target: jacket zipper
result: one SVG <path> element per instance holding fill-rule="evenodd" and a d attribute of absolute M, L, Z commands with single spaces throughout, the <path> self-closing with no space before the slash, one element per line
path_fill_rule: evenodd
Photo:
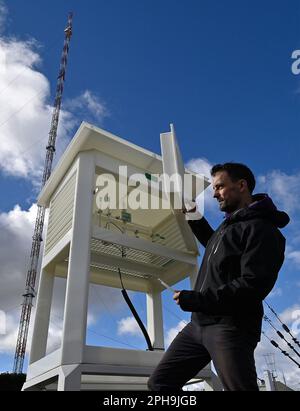
<path fill-rule="evenodd" d="M 207 280 L 208 272 L 208 266 L 212 252 L 214 255 L 217 251 L 219 246 L 222 239 L 222 235 L 224 231 L 224 230 L 225 229 L 221 230 L 218 236 L 220 238 L 217 238 L 215 242 L 214 242 L 210 253 L 207 259 L 207 263 L 206 274 L 204 278 L 203 282 L 200 289 L 200 294 L 203 289 L 206 281 Z"/>
<path fill-rule="evenodd" d="M 216 254 L 217 251 L 219 246 L 222 239 L 222 234 L 223 232 L 220 233 L 220 238 L 217 244 L 213 254 Z"/>

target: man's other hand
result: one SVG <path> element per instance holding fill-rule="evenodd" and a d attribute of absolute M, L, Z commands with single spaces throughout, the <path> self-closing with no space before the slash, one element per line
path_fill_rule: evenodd
<path fill-rule="evenodd" d="M 186 205 L 183 205 L 182 210 L 182 211 L 184 214 L 192 212 L 192 213 L 197 211 L 197 208 L 195 203 L 194 207 L 190 208 L 190 206 L 188 210 L 186 207 Z"/>
<path fill-rule="evenodd" d="M 173 296 L 173 298 L 177 305 L 179 305 L 179 299 L 180 291 L 176 291 Z"/>

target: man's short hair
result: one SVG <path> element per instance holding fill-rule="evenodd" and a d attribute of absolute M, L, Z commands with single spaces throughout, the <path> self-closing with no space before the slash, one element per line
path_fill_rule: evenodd
<path fill-rule="evenodd" d="M 248 188 L 251 195 L 253 191 L 256 183 L 255 178 L 251 170 L 245 165 L 244 164 L 238 163 L 228 162 L 230 163 L 218 164 L 214 165 L 211 170 L 211 175 L 213 176 L 218 172 L 226 171 L 231 179 L 231 180 L 235 182 L 241 179 L 243 179 L 247 181 Z"/>

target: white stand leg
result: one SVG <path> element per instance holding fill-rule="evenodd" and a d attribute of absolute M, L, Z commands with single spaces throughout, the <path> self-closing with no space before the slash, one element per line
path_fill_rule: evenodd
<path fill-rule="evenodd" d="M 62 366 L 59 372 L 58 380 L 58 384 L 57 391 L 80 391 L 81 385 L 81 374 L 80 367 L 78 366 L 68 365 L 70 366 Z"/>
<path fill-rule="evenodd" d="M 147 293 L 147 317 L 148 333 L 154 349 L 160 350 L 164 350 L 164 342 L 163 321 L 162 302 L 161 293 L 153 291 L 152 293 Z"/>
<path fill-rule="evenodd" d="M 48 334 L 50 318 L 51 306 L 53 292 L 54 278 L 54 273 L 45 269 L 42 270 L 39 284 L 39 288 L 36 307 L 36 312 L 33 332 L 29 362 L 30 364 L 44 357 L 46 353 Z"/>
<path fill-rule="evenodd" d="M 62 364 L 78 364 L 82 362 L 86 335 L 89 283 L 90 271 L 90 247 L 92 224 L 92 214 L 93 194 L 91 188 L 94 182 L 95 166 L 88 153 L 79 153 L 79 162 L 77 174 L 77 179 L 73 220 L 73 230 L 70 248 L 67 284 L 65 307 L 64 314 L 64 324 L 62 342 Z"/>

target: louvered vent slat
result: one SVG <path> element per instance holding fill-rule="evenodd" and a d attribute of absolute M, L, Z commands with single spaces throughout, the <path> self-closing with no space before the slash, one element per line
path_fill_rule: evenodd
<path fill-rule="evenodd" d="M 52 200 L 50 206 L 50 210 L 47 234 L 47 238 L 45 248 L 45 254 L 49 253 L 49 252 L 64 236 L 71 228 L 73 216 L 76 174 L 74 173 L 73 175 L 59 192 L 55 196 Z"/>

